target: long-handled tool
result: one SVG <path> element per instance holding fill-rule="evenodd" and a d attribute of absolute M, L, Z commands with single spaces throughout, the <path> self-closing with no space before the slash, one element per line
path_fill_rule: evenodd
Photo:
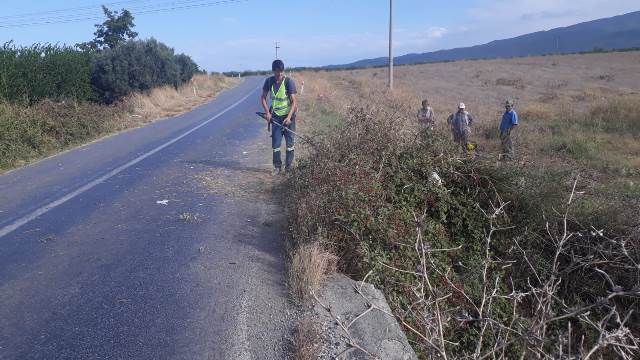
<path fill-rule="evenodd" d="M 297 136 L 302 138 L 302 136 L 301 136 L 292 130 L 281 124 L 273 121 L 270 121 L 268 124 L 268 129 L 270 132 L 270 128 L 272 123 L 284 130 L 282 131 L 288 131 Z M 266 113 L 262 112 L 256 112 L 256 114 L 266 120 Z"/>
<path fill-rule="evenodd" d="M 287 131 L 291 133 L 302 140 L 302 141 L 307 143 L 313 147 L 317 147 L 316 145 L 311 138 L 299 134 L 285 126 L 279 123 L 274 121 L 270 121 L 268 124 L 268 130 L 270 133 L 271 129 L 271 124 L 274 124 L 282 129 L 283 132 Z M 256 112 L 256 114 L 266 120 L 266 113 L 262 112 Z"/>

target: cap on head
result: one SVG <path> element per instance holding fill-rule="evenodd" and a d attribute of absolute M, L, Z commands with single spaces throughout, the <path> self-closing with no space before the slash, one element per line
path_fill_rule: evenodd
<path fill-rule="evenodd" d="M 464 109 L 466 108 L 465 104 L 461 102 L 458 107 L 460 109 Z"/>
<path fill-rule="evenodd" d="M 505 103 L 505 106 L 511 106 L 511 108 L 514 104 L 515 103 L 511 100 L 507 100 Z"/>
<path fill-rule="evenodd" d="M 284 65 L 283 61 L 278 59 L 279 60 L 274 60 L 272 64 L 272 71 L 284 71 L 285 66 Z"/>

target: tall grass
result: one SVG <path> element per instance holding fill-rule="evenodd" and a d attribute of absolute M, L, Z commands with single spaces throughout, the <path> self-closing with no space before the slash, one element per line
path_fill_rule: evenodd
<path fill-rule="evenodd" d="M 636 96 L 626 96 L 624 97 L 617 97 L 611 100 L 600 102 L 593 106 L 588 113 L 582 116 L 582 126 L 590 126 L 595 132 L 603 132 L 624 135 L 640 136 L 640 97 Z"/>

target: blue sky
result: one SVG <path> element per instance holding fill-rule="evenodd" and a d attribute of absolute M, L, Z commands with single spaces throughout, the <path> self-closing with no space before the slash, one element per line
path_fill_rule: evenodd
<path fill-rule="evenodd" d="M 389 0 L 283 0 L 277 1 L 247 0 L 242 2 L 137 16 L 135 29 L 141 38 L 153 37 L 182 52 L 192 56 L 200 66 L 210 71 L 225 71 L 233 69 L 267 69 L 275 56 L 274 41 L 280 41 L 280 56 L 288 66 L 315 66 L 346 63 L 365 58 L 385 56 L 387 52 L 388 12 Z M 640 2 L 636 0 L 457 0 L 439 1 L 417 0 L 394 0 L 395 55 L 472 45 L 579 22 L 640 10 Z M 23 27 L 1 27 L 26 18 L 16 19 L 16 15 L 35 12 L 94 6 L 76 13 L 100 16 L 99 4 L 121 1 L 111 9 L 153 6 L 162 3 L 185 4 L 185 0 L 104 0 L 56 0 L 46 1 L 24 0 L 4 0 L 0 17 L 0 44 L 10 40 L 22 46 L 38 42 L 74 44 L 92 39 L 95 23 L 103 20 L 87 20 L 63 24 L 31 25 Z M 47 17 L 68 15 L 68 12 L 42 14 Z M 216 0 L 203 1 L 188 0 L 190 4 L 211 3 Z"/>

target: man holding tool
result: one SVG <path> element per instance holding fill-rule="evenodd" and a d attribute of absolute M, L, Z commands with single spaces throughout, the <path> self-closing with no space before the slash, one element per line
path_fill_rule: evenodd
<path fill-rule="evenodd" d="M 261 103 L 265 112 L 264 117 L 268 124 L 272 124 L 271 129 L 273 156 L 273 175 L 277 175 L 281 173 L 282 169 L 281 148 L 282 138 L 285 137 L 286 145 L 285 172 L 290 170 L 294 159 L 294 143 L 296 111 L 297 111 L 296 86 L 294 81 L 284 75 L 284 63 L 280 60 L 275 60 L 272 64 L 272 69 L 274 76 L 267 78 L 264 84 L 261 99 Z M 267 98 L 270 93 L 271 97 L 271 105 L 270 107 Z"/>

